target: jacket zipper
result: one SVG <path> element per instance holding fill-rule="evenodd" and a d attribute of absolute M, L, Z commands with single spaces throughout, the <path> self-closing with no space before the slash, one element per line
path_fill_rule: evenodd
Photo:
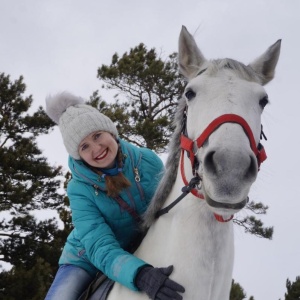
<path fill-rule="evenodd" d="M 138 169 L 136 168 L 134 168 L 135 177 L 135 181 L 138 182 L 140 182 L 140 178 Z"/>
<path fill-rule="evenodd" d="M 135 176 L 135 182 L 139 192 L 142 201 L 143 200 L 145 199 L 144 194 L 143 188 L 142 187 L 140 183 L 140 176 L 138 168 L 140 164 L 142 158 L 142 154 L 140 153 L 138 161 L 136 165 L 137 166 L 134 166 L 134 162 L 132 153 L 130 149 L 128 148 L 127 147 L 131 160 L 133 169 Z"/>

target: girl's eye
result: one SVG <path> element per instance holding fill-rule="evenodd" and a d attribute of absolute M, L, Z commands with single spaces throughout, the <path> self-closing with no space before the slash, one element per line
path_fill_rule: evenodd
<path fill-rule="evenodd" d="M 269 102 L 267 94 L 266 96 L 264 96 L 261 100 L 260 98 L 259 104 L 262 108 L 263 109 Z"/>
<path fill-rule="evenodd" d="M 189 101 L 193 99 L 196 95 L 196 93 L 192 90 L 188 90 L 185 94 L 185 96 Z"/>
<path fill-rule="evenodd" d="M 81 146 L 81 151 L 83 151 L 87 149 L 88 147 L 89 146 L 85 144 Z"/>
<path fill-rule="evenodd" d="M 101 133 L 98 133 L 94 135 L 94 140 L 97 140 L 101 135 Z"/>

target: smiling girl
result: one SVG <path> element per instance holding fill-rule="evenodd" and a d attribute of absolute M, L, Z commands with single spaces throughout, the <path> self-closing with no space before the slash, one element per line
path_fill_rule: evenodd
<path fill-rule="evenodd" d="M 173 299 L 183 299 L 179 293 L 183 293 L 185 288 L 168 278 L 174 268 L 155 268 L 132 254 L 134 244 L 139 236 L 139 227 L 140 217 L 146 210 L 158 184 L 163 171 L 163 164 L 157 155 L 152 151 L 146 148 L 139 148 L 119 138 L 116 127 L 110 119 L 91 106 L 84 104 L 82 99 L 66 92 L 46 99 L 46 112 L 51 119 L 58 124 L 66 149 L 69 154 L 69 166 L 73 178 L 68 182 L 67 192 L 70 202 L 74 227 L 67 240 L 59 261 L 59 269 L 46 297 L 47 300 L 76 300 L 94 279 L 97 273 L 105 274 L 110 280 L 108 286 L 116 281 L 133 290 L 144 292 L 152 299 L 168 300 Z"/>

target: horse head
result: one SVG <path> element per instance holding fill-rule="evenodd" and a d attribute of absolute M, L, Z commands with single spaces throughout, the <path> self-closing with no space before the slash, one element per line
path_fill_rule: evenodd
<path fill-rule="evenodd" d="M 183 112 L 185 121 L 182 127 L 182 140 L 181 147 L 188 152 L 192 165 L 193 173 L 201 178 L 201 192 L 207 203 L 214 213 L 227 216 L 236 212 L 246 205 L 250 188 L 257 176 L 260 164 L 264 157 L 264 150 L 259 141 L 262 133 L 261 116 L 264 108 L 268 103 L 268 96 L 263 86 L 273 78 L 280 51 L 280 40 L 268 48 L 267 51 L 247 66 L 232 59 L 207 60 L 198 48 L 192 35 L 183 26 L 179 39 L 179 52 L 178 56 L 180 72 L 185 76 L 188 81 L 183 96 L 185 104 Z"/>

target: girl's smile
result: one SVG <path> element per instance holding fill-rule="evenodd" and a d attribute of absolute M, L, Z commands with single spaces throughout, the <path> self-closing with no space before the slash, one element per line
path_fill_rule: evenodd
<path fill-rule="evenodd" d="M 107 132 L 102 131 L 98 131 L 90 134 L 82 140 L 79 146 L 79 152 L 80 156 L 85 162 L 94 167 L 101 168 L 112 168 L 114 165 L 118 150 L 118 145 L 116 140 L 114 136 Z"/>
<path fill-rule="evenodd" d="M 95 156 L 95 160 L 101 160 L 105 158 L 108 153 L 108 152 L 107 148 L 106 150 L 101 153 L 101 154 L 96 157 Z"/>

